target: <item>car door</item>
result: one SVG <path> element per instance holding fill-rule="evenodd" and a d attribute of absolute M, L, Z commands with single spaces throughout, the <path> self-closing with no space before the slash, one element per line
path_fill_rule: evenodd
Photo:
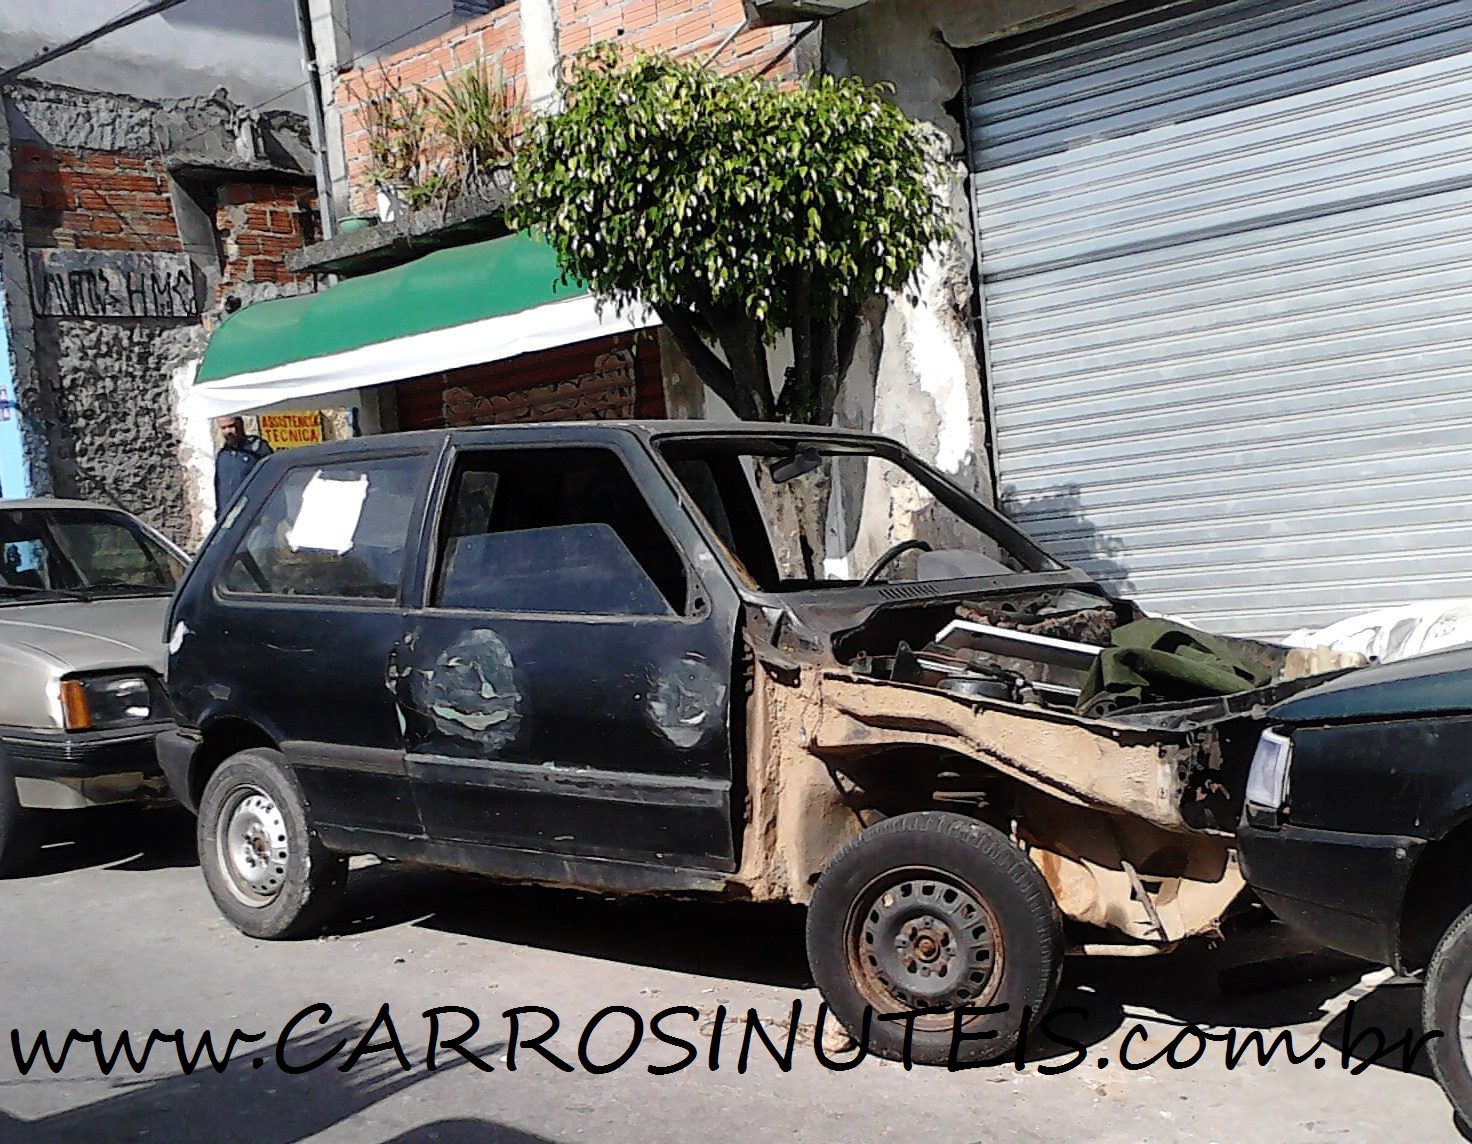
<path fill-rule="evenodd" d="M 406 629 L 401 597 L 407 543 L 421 515 L 434 460 L 428 450 L 359 453 L 289 466 L 242 527 L 240 538 L 223 562 L 217 581 L 217 607 L 205 610 L 203 624 L 185 643 L 185 648 L 212 649 L 214 686 L 224 711 L 262 726 L 275 738 L 301 781 L 315 820 L 326 825 L 401 835 L 422 834 L 407 776 L 398 716 L 387 680 L 388 664 Z"/>
<path fill-rule="evenodd" d="M 686 557 L 697 535 L 637 437 L 610 428 L 602 437 L 579 434 L 574 445 L 531 436 L 463 438 L 446 466 L 434 561 L 423 586 L 426 606 L 414 617 L 396 672 L 406 723 L 408 768 L 428 836 L 461 844 L 675 868 L 733 870 L 731 693 L 737 595 L 717 571 L 698 577 Z"/>

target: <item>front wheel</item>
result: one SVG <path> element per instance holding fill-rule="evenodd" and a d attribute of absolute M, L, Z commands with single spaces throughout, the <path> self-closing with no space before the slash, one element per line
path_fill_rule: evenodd
<path fill-rule="evenodd" d="M 252 749 L 233 755 L 211 775 L 200 802 L 196 836 L 200 861 L 207 885 L 221 912 L 243 933 L 261 939 L 291 939 L 320 932 L 342 897 L 347 878 L 347 858 L 325 849 L 312 826 L 300 788 L 281 755 L 274 750 Z"/>
<path fill-rule="evenodd" d="M 895 1060 L 906 1057 L 906 1022 L 878 1017 L 931 1008 L 945 1011 L 915 1018 L 907 1058 L 920 1064 L 978 1063 L 1004 1056 L 1016 1046 L 1027 1010 L 1035 1021 L 1050 1004 L 1060 976 L 1063 951 L 1062 921 L 1050 890 L 1035 866 L 1003 834 L 986 824 L 951 813 L 921 812 L 896 816 L 872 826 L 837 853 L 817 883 L 808 914 L 807 950 L 815 981 L 837 1018 L 857 1038 L 864 1037 L 865 1009 L 873 1011 L 866 1044 L 874 1054 Z M 957 1025 L 957 1010 L 988 1009 L 993 1012 L 963 1015 Z"/>
<path fill-rule="evenodd" d="M 1472 909 L 1468 909 L 1449 928 L 1438 945 L 1426 974 L 1422 1008 L 1423 1025 L 1425 1033 L 1438 1032 L 1442 1034 L 1430 1041 L 1428 1048 L 1434 1072 L 1445 1094 L 1464 1123 L 1472 1124 L 1472 1046 Z"/>

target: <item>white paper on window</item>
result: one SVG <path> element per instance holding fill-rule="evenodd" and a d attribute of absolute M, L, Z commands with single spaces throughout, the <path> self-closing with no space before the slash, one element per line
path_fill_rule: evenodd
<path fill-rule="evenodd" d="M 287 536 L 287 542 L 293 551 L 302 549 L 333 552 L 341 556 L 351 549 L 368 491 L 368 477 L 364 475 L 352 480 L 334 480 L 326 478 L 319 469 L 303 488 L 300 508 Z"/>

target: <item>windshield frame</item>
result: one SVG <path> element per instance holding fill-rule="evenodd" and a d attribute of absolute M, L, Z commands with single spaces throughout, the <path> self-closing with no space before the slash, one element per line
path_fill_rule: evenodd
<path fill-rule="evenodd" d="M 860 432 L 773 424 L 771 433 L 721 430 L 678 430 L 648 434 L 649 450 L 688 513 L 743 594 L 773 601 L 820 600 L 840 592 L 861 592 L 885 599 L 898 589 L 908 596 L 939 596 L 1006 585 L 1092 585 L 1092 577 L 1054 557 L 1017 526 L 948 476 L 890 438 Z M 789 457 L 809 448 L 837 455 L 875 455 L 896 465 L 934 496 L 937 502 L 978 531 L 995 541 L 1028 567 L 1004 575 L 964 577 L 894 583 L 879 581 L 866 587 L 844 581 L 775 590 L 759 585 L 739 557 L 719 538 L 670 462 L 684 449 L 696 455 L 704 451 L 776 457 Z"/>
<path fill-rule="evenodd" d="M 180 567 L 172 584 L 118 586 L 83 584 L 78 586 L 56 587 L 0 584 L 0 607 L 66 602 L 95 602 L 104 600 L 136 598 L 168 598 L 175 591 L 190 563 L 188 555 L 178 546 L 143 521 L 124 510 L 90 503 L 71 504 L 10 502 L 0 501 L 0 513 L 21 513 L 39 516 L 50 542 L 74 574 L 79 572 L 65 546 L 56 541 L 50 527 L 60 519 L 69 516 L 81 516 L 92 522 L 120 526 L 133 537 L 149 562 L 165 575 L 171 572 L 166 564 L 159 565 L 159 556 L 176 561 Z M 0 539 L 0 545 L 11 542 Z"/>

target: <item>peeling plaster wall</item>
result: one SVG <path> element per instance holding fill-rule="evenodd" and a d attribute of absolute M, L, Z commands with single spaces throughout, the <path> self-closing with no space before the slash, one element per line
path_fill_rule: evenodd
<path fill-rule="evenodd" d="M 217 446 L 212 421 L 205 417 L 187 417 L 180 412 L 176 415 L 174 429 L 179 445 L 176 455 L 184 477 L 184 496 L 192 508 L 191 529 L 183 544 L 187 551 L 196 551 L 216 514 L 214 494 L 214 457 Z M 183 399 L 189 392 L 198 370 L 199 360 L 195 357 L 176 366 L 169 378 L 170 408 L 183 410 Z"/>
<path fill-rule="evenodd" d="M 895 438 L 990 501 L 991 477 L 986 452 L 986 433 L 981 375 L 970 314 L 972 292 L 970 231 L 964 193 L 958 174 L 951 186 L 952 207 L 956 220 L 956 240 L 927 259 L 920 272 L 915 298 L 894 298 L 886 308 L 875 371 L 872 429 Z"/>
<path fill-rule="evenodd" d="M 948 156 L 948 189 L 955 221 L 955 241 L 922 269 L 917 303 L 907 299 L 891 299 L 867 361 L 862 351 L 849 375 L 839 417 L 844 423 L 892 435 L 990 500 L 993 496 L 979 340 L 975 337 L 974 247 L 961 122 L 951 113 L 963 85 L 960 51 L 1102 6 L 1102 0 L 1063 5 L 1054 0 L 874 0 L 824 23 L 822 48 L 825 71 L 893 85 L 896 104 L 911 117 L 938 130 L 937 149 Z"/>

